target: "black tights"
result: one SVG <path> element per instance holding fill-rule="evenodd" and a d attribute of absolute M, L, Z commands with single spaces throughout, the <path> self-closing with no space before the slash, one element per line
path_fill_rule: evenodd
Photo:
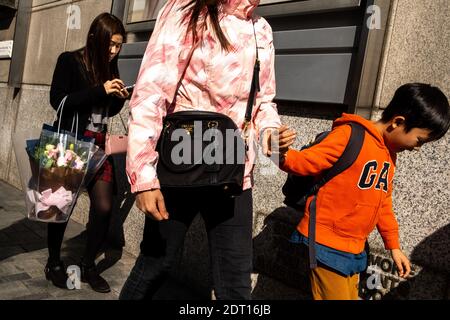
<path fill-rule="evenodd" d="M 90 205 L 89 221 L 87 225 L 87 241 L 82 263 L 89 266 L 94 265 L 96 256 L 101 247 L 101 246 L 107 235 L 112 207 L 113 188 L 112 183 L 101 181 L 97 181 L 90 184 L 88 190 L 91 206 Z M 56 263 L 60 261 L 60 255 L 62 243 L 67 224 L 67 222 L 62 224 L 52 223 L 48 223 L 48 236 L 47 240 L 49 253 L 49 263 Z"/>

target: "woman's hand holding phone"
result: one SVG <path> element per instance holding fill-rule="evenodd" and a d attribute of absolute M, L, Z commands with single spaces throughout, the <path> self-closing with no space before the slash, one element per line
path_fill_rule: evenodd
<path fill-rule="evenodd" d="M 125 86 L 122 80 L 118 79 L 114 79 L 104 83 L 105 90 L 108 95 L 115 95 L 115 96 L 120 98 L 125 99 L 130 95 L 128 91 L 124 90 Z"/>
<path fill-rule="evenodd" d="M 132 85 L 128 86 L 127 86 L 122 89 L 122 92 L 127 93 L 127 97 L 126 98 L 130 97 L 132 93 L 135 86 L 135 84 Z"/>

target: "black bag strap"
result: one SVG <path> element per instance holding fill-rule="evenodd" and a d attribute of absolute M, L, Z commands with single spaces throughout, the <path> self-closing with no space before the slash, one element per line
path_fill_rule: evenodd
<path fill-rule="evenodd" d="M 250 123 L 252 116 L 253 107 L 255 102 L 256 93 L 261 91 L 259 78 L 260 68 L 260 63 L 258 49 L 258 45 L 254 23 L 253 21 L 253 29 L 255 38 L 256 52 L 256 57 L 253 72 L 252 82 L 251 83 L 249 99 L 248 99 L 246 112 L 245 117 L 245 121 L 246 123 Z"/>
<path fill-rule="evenodd" d="M 252 20 L 254 35 L 255 39 L 256 53 L 252 79 L 251 84 L 249 98 L 247 102 L 247 106 L 246 110 L 244 123 L 243 128 L 243 134 L 245 146 L 247 152 L 249 148 L 248 144 L 249 132 L 248 132 L 252 119 L 253 108 L 254 106 L 257 92 L 260 92 L 261 88 L 260 87 L 260 80 L 259 76 L 260 72 L 260 63 L 258 49 L 258 45 L 254 21 Z"/>
<path fill-rule="evenodd" d="M 343 153 L 336 163 L 327 172 L 313 187 L 309 193 L 302 198 L 299 203 L 305 201 L 309 196 L 314 195 L 314 197 L 309 207 L 310 213 L 308 230 L 309 236 L 308 235 L 309 241 L 308 245 L 309 249 L 309 254 L 310 268 L 313 269 L 317 267 L 316 250 L 315 246 L 316 242 L 316 203 L 318 190 L 333 178 L 347 169 L 353 164 L 359 155 L 364 142 L 365 134 L 365 128 L 361 125 L 357 123 L 350 123 L 351 129 L 351 136 Z"/>

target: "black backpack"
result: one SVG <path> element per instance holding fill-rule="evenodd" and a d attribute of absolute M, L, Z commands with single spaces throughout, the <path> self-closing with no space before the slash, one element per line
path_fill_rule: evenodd
<path fill-rule="evenodd" d="M 318 176 L 301 176 L 289 174 L 285 183 L 281 189 L 285 197 L 284 202 L 287 206 L 304 212 L 306 201 L 310 196 L 315 195 L 310 205 L 309 236 L 309 249 L 310 269 L 317 268 L 317 263 L 315 251 L 316 221 L 316 197 L 318 190 L 334 177 L 341 173 L 351 166 L 357 158 L 361 150 L 364 140 L 365 132 L 365 128 L 361 125 L 357 123 L 350 123 L 351 129 L 351 136 L 343 153 L 335 164 L 330 169 Z M 324 140 L 331 131 L 326 131 L 317 135 L 315 140 L 311 143 L 303 147 L 301 150 L 314 146 Z"/>

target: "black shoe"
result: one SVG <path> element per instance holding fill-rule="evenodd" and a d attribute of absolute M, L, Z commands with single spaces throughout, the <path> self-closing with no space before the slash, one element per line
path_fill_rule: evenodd
<path fill-rule="evenodd" d="M 90 266 L 86 266 L 82 262 L 80 266 L 81 268 L 81 281 L 85 283 L 88 283 L 94 291 L 102 293 L 107 293 L 111 291 L 110 287 L 106 280 L 102 277 L 99 274 L 97 270 L 95 265 Z"/>
<path fill-rule="evenodd" d="M 44 270 L 47 281 L 48 280 L 52 282 L 54 286 L 64 289 L 68 289 L 67 284 L 68 275 L 67 275 L 65 266 L 64 265 L 62 261 L 53 264 L 48 262 Z"/>

